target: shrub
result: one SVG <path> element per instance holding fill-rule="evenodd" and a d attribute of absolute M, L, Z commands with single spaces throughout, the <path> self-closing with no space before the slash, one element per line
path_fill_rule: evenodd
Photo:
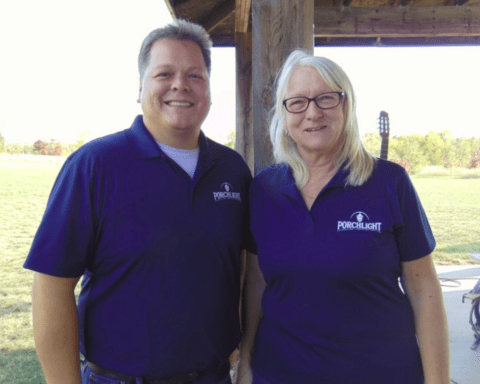
<path fill-rule="evenodd" d="M 476 168 L 480 166 L 480 148 L 475 150 L 474 156 L 471 157 L 468 168 L 473 169 L 471 168 Z"/>
<path fill-rule="evenodd" d="M 451 169 L 453 165 L 448 156 L 444 156 L 442 159 L 443 163 L 443 167 L 449 169 L 450 167 Z"/>
<path fill-rule="evenodd" d="M 412 171 L 413 162 L 408 160 L 408 159 L 406 156 L 402 159 L 404 160 L 393 159 L 389 159 L 393 162 L 401 166 L 406 170 L 408 174 L 410 174 L 414 171 Z"/>
<path fill-rule="evenodd" d="M 33 148 L 34 153 L 42 155 L 46 155 L 59 156 L 62 154 L 62 149 L 61 144 L 56 142 L 55 139 L 51 139 L 50 142 L 42 141 L 43 140 L 38 140 L 34 143 Z"/>

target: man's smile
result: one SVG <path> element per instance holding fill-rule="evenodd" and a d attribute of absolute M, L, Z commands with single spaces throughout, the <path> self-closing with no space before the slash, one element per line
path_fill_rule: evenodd
<path fill-rule="evenodd" d="M 184 101 L 167 101 L 164 103 L 170 106 L 175 106 L 188 107 L 192 107 L 194 104 L 190 102 Z"/>

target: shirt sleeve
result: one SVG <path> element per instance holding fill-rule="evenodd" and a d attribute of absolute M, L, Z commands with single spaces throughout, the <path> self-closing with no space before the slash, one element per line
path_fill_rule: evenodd
<path fill-rule="evenodd" d="M 24 264 L 24 268 L 50 275 L 60 277 L 78 277 L 82 275 L 93 252 L 94 246 L 95 220 L 93 199 L 94 195 L 92 188 L 95 183 L 93 176 L 93 160 L 84 155 L 80 155 L 76 153 L 67 159 L 55 182 L 50 195 L 45 212 L 33 241 L 30 251 Z"/>
<path fill-rule="evenodd" d="M 398 179 L 396 187 L 399 209 L 401 213 L 401 223 L 397 227 L 395 231 L 396 239 L 401 261 L 412 261 L 428 255 L 432 253 L 436 245 L 434 237 L 425 212 L 417 193 L 406 171 L 402 169 L 402 173 Z"/>

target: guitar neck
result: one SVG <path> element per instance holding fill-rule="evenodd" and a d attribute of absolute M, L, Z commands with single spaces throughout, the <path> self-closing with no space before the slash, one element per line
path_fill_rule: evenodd
<path fill-rule="evenodd" d="M 386 160 L 388 159 L 388 146 L 389 140 L 387 135 L 382 135 L 381 147 L 380 158 Z"/>

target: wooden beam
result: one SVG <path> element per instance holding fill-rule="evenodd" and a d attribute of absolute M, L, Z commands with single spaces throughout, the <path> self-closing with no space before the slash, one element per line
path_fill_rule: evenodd
<path fill-rule="evenodd" d="M 208 16 L 204 17 L 199 23 L 210 33 L 216 26 L 220 24 L 231 14 L 235 11 L 235 0 L 226 0 L 218 6 L 214 8 L 209 12 Z"/>
<path fill-rule="evenodd" d="M 178 19 L 178 15 L 176 11 L 175 12 L 175 8 L 172 4 L 172 1 L 174 0 L 166 0 L 164 1 L 166 5 L 173 20 L 174 20 Z"/>
<path fill-rule="evenodd" d="M 235 15 L 235 32 L 243 33 L 247 32 L 250 18 L 251 10 L 251 4 L 252 0 L 236 0 Z"/>
<path fill-rule="evenodd" d="M 254 0 L 252 4 L 253 56 L 253 106 L 253 140 L 255 164 L 254 169 L 255 174 L 273 162 L 272 149 L 268 133 L 268 117 L 275 98 L 274 80 L 280 67 L 291 52 L 299 47 L 313 53 L 313 0 Z"/>
<path fill-rule="evenodd" d="M 475 36 L 461 37 L 456 36 L 452 37 L 421 37 L 381 38 L 380 43 L 381 43 L 380 47 L 428 47 L 451 46 L 480 46 L 480 36 Z M 378 46 L 378 37 L 367 37 L 335 38 L 315 37 L 315 47 L 369 47 Z"/>
<path fill-rule="evenodd" d="M 450 36 L 480 36 L 480 5 L 459 7 L 453 6 L 425 7 L 386 7 L 368 8 L 360 7 L 340 8 L 330 7 L 316 8 L 314 19 L 316 37 L 417 37 Z"/>

